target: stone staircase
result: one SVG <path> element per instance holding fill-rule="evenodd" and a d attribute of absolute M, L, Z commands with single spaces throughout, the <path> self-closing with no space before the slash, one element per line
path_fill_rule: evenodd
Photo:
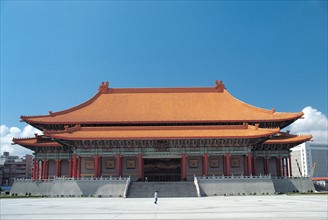
<path fill-rule="evenodd" d="M 158 190 L 158 194 L 159 198 L 172 197 L 197 197 L 197 191 L 193 181 L 183 181 L 181 182 L 131 182 L 129 188 L 127 197 L 130 198 L 150 198 L 154 196 L 154 192 Z"/>

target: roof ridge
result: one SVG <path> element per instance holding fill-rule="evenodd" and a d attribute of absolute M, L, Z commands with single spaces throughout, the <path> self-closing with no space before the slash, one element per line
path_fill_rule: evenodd
<path fill-rule="evenodd" d="M 213 87 L 175 87 L 147 88 L 143 88 L 145 87 L 139 88 L 110 88 L 105 86 L 109 86 L 108 82 L 107 81 L 105 85 L 104 82 L 103 82 L 99 89 L 99 90 L 103 91 L 103 93 L 151 93 L 183 93 L 194 92 L 198 93 L 205 92 L 224 93 L 225 87 L 222 81 L 215 80 L 215 86 Z"/>

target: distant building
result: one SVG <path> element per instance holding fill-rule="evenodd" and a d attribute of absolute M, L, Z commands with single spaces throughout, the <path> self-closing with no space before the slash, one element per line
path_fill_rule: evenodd
<path fill-rule="evenodd" d="M 291 149 L 292 169 L 293 176 L 301 176 L 322 177 L 328 177 L 328 144 L 321 144 L 309 142 L 305 142 Z"/>
<path fill-rule="evenodd" d="M 13 156 L 9 155 L 9 152 L 4 152 L 4 153 L 0 158 L 0 185 L 12 185 L 14 181 L 15 178 L 32 178 L 33 160 L 33 156 L 31 155 L 27 155 L 23 157 L 20 158 L 19 156 Z"/>

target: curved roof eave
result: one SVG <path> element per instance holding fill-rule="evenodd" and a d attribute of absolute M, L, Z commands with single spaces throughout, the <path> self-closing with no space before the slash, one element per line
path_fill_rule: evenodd
<path fill-rule="evenodd" d="M 263 144 L 267 145 L 280 144 L 285 144 L 302 143 L 311 140 L 313 136 L 309 134 L 301 135 L 294 135 L 290 134 L 287 132 L 280 132 L 280 136 L 274 137 L 264 142 Z"/>
<path fill-rule="evenodd" d="M 221 93 L 227 93 L 224 96 L 226 100 L 236 108 L 242 108 L 240 112 L 243 110 L 250 112 L 254 115 L 254 119 L 246 119 L 235 117 L 226 117 L 226 119 L 219 119 L 214 117 L 213 120 L 209 120 L 213 111 L 211 109 L 211 113 L 195 111 L 194 114 L 184 118 L 178 118 L 182 120 L 173 119 L 168 115 L 162 115 L 158 121 L 148 116 L 144 117 L 144 120 L 139 121 L 134 119 L 127 120 L 123 120 L 122 116 L 109 118 L 108 115 L 95 119 L 93 111 L 84 112 L 84 117 L 80 116 L 76 117 L 78 114 L 74 113 L 78 110 L 81 110 L 92 105 L 102 94 L 128 94 L 136 96 L 141 93 L 172 93 L 183 94 L 187 93 L 191 94 L 200 93 L 218 93 L 217 87 L 190 88 L 142 88 L 116 89 L 108 88 L 108 83 L 103 83 L 99 88 L 97 93 L 92 98 L 81 104 L 68 109 L 56 112 L 49 111 L 49 115 L 29 116 L 21 116 L 21 120 L 22 120 L 30 124 L 95 124 L 118 123 L 168 123 L 209 122 L 275 122 L 294 120 L 301 118 L 304 114 L 303 112 L 291 113 L 277 112 L 273 109 L 269 110 L 257 107 L 241 101 L 234 97 L 227 91 L 223 88 Z M 172 99 L 169 105 L 173 105 Z M 235 112 L 236 116 L 241 113 Z M 147 99 L 140 98 L 147 102 Z M 256 116 L 258 112 L 261 116 Z M 208 103 L 209 107 L 212 103 Z M 205 113 L 208 115 L 203 117 Z M 158 114 L 163 114 L 162 111 Z M 201 109 L 207 109 L 203 107 Z"/>
<path fill-rule="evenodd" d="M 138 128 L 124 127 L 117 128 L 89 127 L 84 127 L 78 126 L 66 129 L 62 131 L 44 131 L 44 134 L 55 139 L 66 140 L 150 140 L 173 139 L 251 139 L 271 136 L 276 134 L 281 130 L 278 128 L 268 129 L 264 129 L 245 124 L 238 126 L 209 126 L 197 127 L 197 128 L 185 126 L 173 127 L 165 127 L 161 126 L 149 128 L 149 127 Z"/>

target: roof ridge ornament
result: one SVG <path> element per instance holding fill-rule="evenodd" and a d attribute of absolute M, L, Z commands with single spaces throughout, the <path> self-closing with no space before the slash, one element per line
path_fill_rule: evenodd
<path fill-rule="evenodd" d="M 102 82 L 98 89 L 99 92 L 102 93 L 106 93 L 109 89 L 109 83 L 107 80 L 105 84 L 105 82 Z"/>
<path fill-rule="evenodd" d="M 216 84 L 215 88 L 218 93 L 223 93 L 225 88 L 224 83 L 223 85 L 222 81 L 220 81 L 216 80 L 215 83 Z"/>

